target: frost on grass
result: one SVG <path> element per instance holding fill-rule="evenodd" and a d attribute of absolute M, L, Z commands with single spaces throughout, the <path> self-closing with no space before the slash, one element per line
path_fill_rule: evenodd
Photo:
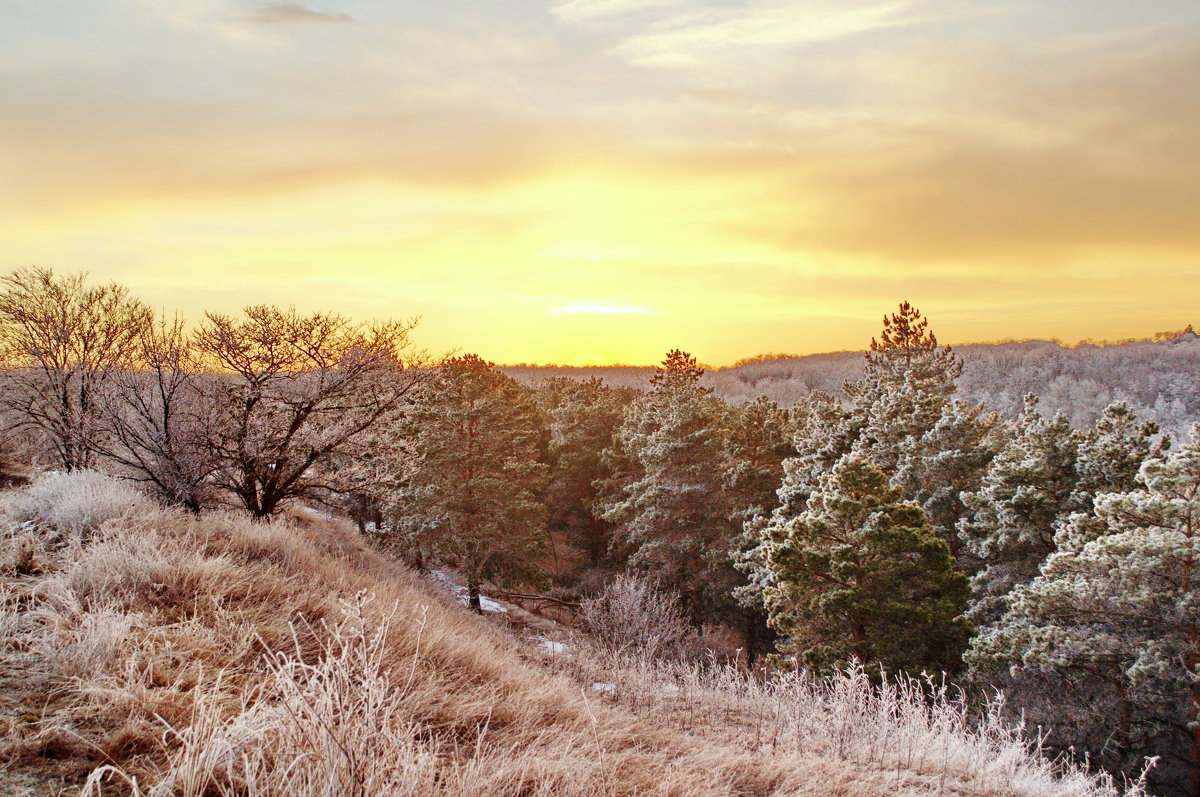
<path fill-rule="evenodd" d="M 8 521 L 17 526 L 35 525 L 54 530 L 63 535 L 76 535 L 96 529 L 105 522 L 136 511 L 143 511 L 153 508 L 154 504 L 132 485 L 94 471 L 74 471 L 69 473 L 51 472 L 40 476 L 24 489 L 9 495 L 0 510 Z"/>

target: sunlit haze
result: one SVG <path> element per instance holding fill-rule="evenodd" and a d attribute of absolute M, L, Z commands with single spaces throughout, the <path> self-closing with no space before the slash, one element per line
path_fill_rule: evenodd
<path fill-rule="evenodd" d="M 532 0 L 528 2 L 329 0 L 268 4 L 231 0 L 7 0 L 0 9 L 0 267 L 45 266 L 120 281 L 157 308 L 199 314 L 263 302 L 370 318 L 422 316 L 417 340 L 432 351 L 470 350 L 497 362 L 651 363 L 676 346 L 716 365 L 765 351 L 811 352 L 861 348 L 900 299 L 915 303 L 947 343 L 1015 338 L 1121 339 L 1200 322 L 1200 4 L 1190 0 L 748 0 Z"/>

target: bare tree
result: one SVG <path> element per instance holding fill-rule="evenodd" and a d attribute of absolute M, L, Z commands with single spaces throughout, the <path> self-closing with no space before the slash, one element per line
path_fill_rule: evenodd
<path fill-rule="evenodd" d="M 74 470 L 91 466 L 106 428 L 101 396 L 117 369 L 128 362 L 136 341 L 152 320 L 152 311 L 116 283 L 97 286 L 89 285 L 84 272 L 59 277 L 47 268 L 27 267 L 0 278 L 0 361 L 6 368 L 0 400 L 15 431 L 33 431 L 63 469 Z"/>
<path fill-rule="evenodd" d="M 361 489 L 377 478 L 388 447 L 398 442 L 386 431 L 403 413 L 410 394 L 430 373 L 426 356 L 413 350 L 410 336 L 417 319 L 361 325 L 334 314 L 299 315 L 296 310 L 262 305 L 246 307 L 242 319 L 210 312 L 193 339 L 197 351 L 218 374 L 205 383 L 213 409 L 206 419 L 204 444 L 215 465 L 214 484 L 232 493 L 255 519 L 269 517 L 291 499 L 327 492 L 343 493 Z"/>
<path fill-rule="evenodd" d="M 140 483 L 165 500 L 199 512 L 210 490 L 209 479 L 216 467 L 203 444 L 204 419 L 211 408 L 200 383 L 201 377 L 182 319 L 177 316 L 170 323 L 164 318 L 144 329 L 136 342 L 133 367 L 117 371 L 105 396 L 112 434 L 103 448 L 107 458 L 117 465 L 125 477 Z"/>

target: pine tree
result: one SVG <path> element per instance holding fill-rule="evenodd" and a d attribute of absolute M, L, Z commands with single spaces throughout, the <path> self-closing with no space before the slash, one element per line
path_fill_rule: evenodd
<path fill-rule="evenodd" d="M 960 548 L 956 525 L 965 511 L 959 495 L 978 487 L 997 446 L 994 430 L 998 420 L 953 399 L 962 364 L 949 347 L 941 347 L 917 308 L 902 302 L 897 313 L 885 318 L 881 338 L 871 340 L 862 380 L 843 385 L 852 402 L 846 407 L 834 396 L 814 394 L 793 409 L 796 456 L 784 462 L 784 477 L 778 493 L 778 504 L 768 525 L 761 521 L 746 525 L 745 539 L 737 565 L 747 573 L 749 584 L 737 593 L 744 602 L 759 600 L 774 586 L 775 575 L 765 561 L 772 542 L 767 532 L 805 514 L 823 479 L 839 460 L 849 456 L 870 462 L 920 505 L 928 522 L 956 560 Z"/>
<path fill-rule="evenodd" d="M 694 620 L 712 619 L 730 604 L 730 594 L 737 579 L 730 560 L 730 548 L 736 526 L 731 519 L 732 506 L 721 481 L 728 465 L 722 435 L 725 414 L 724 403 L 698 384 L 703 372 L 692 355 L 673 349 L 651 379 L 651 390 L 631 406 L 609 458 L 620 466 L 620 473 L 606 484 L 601 517 L 614 524 L 614 552 L 632 568 L 653 573 L 665 587 L 679 592 Z"/>
<path fill-rule="evenodd" d="M 724 483 L 733 503 L 735 516 L 744 520 L 755 517 L 769 515 L 777 503 L 777 492 L 783 477 L 783 462 L 796 455 L 790 419 L 787 412 L 764 396 L 745 404 L 730 406 L 727 411 L 724 439 L 727 461 Z"/>
<path fill-rule="evenodd" d="M 787 412 L 765 397 L 760 397 L 750 403 L 728 407 L 725 437 L 726 465 L 724 488 L 728 496 L 735 535 L 731 545 L 731 556 L 734 566 L 747 575 L 735 578 L 732 594 L 741 608 L 734 611 L 744 634 L 747 654 L 751 661 L 770 652 L 775 638 L 768 626 L 761 592 L 751 580 L 754 572 L 753 564 L 758 556 L 762 529 L 769 520 L 776 503 L 778 490 L 783 474 L 783 463 L 796 454 L 792 440 L 791 421 Z"/>
<path fill-rule="evenodd" d="M 844 387 L 857 406 L 865 407 L 875 403 L 890 388 L 895 388 L 907 383 L 916 392 L 947 400 L 956 392 L 956 381 L 962 372 L 962 362 L 948 346 L 940 348 L 935 334 L 928 329 L 928 322 L 917 309 L 907 302 L 901 302 L 897 312 L 883 318 L 883 328 L 879 339 L 872 338 L 866 357 L 864 379 L 857 383 L 849 383 Z"/>
<path fill-rule="evenodd" d="M 837 397 L 820 391 L 816 391 L 792 407 L 790 411 L 795 456 L 783 462 L 784 475 L 777 494 L 778 502 L 775 514 L 783 518 L 792 517 L 803 511 L 808 499 L 818 486 L 821 476 L 829 471 L 841 458 L 852 450 L 861 433 L 862 417 L 844 406 Z"/>
<path fill-rule="evenodd" d="M 927 511 L 932 525 L 958 558 L 961 546 L 955 525 L 965 511 L 958 496 L 964 491 L 976 489 L 996 450 L 990 431 L 997 421 L 977 408 L 954 401 L 963 361 L 948 347 L 939 347 L 936 336 L 928 329 L 928 322 L 917 309 L 904 301 L 897 312 L 885 318 L 880 338 L 871 340 L 862 381 L 845 385 L 854 400 L 853 412 L 859 432 L 850 450 L 877 464 Z"/>
<path fill-rule="evenodd" d="M 1100 492 L 1127 491 L 1137 488 L 1135 477 L 1141 465 L 1152 452 L 1158 429 L 1154 423 L 1141 422 L 1123 402 L 1106 407 L 1093 430 L 1083 433 L 1073 430 L 1062 412 L 1047 420 L 1038 409 L 1038 398 L 1029 394 L 1009 442 L 993 462 L 979 489 L 962 497 L 971 513 L 962 520 L 959 527 L 967 549 L 979 562 L 980 570 L 975 577 L 971 617 L 975 622 L 985 624 L 995 620 L 1004 610 L 1005 597 L 1019 584 L 1027 583 L 1038 574 L 1040 566 L 1055 549 L 1055 531 L 1075 512 L 1091 511 L 1093 497 Z"/>
<path fill-rule="evenodd" d="M 1090 506 L 1092 496 L 1105 492 L 1123 492 L 1137 488 L 1136 476 L 1145 460 L 1164 451 L 1168 443 L 1165 439 L 1155 444 L 1160 429 L 1156 423 L 1141 420 L 1123 401 L 1107 406 L 1081 444 L 1077 466 L 1079 477 L 1079 503 Z"/>
<path fill-rule="evenodd" d="M 956 400 L 943 405 L 939 419 L 932 427 L 899 442 L 895 476 L 891 479 L 924 508 L 934 530 L 947 542 L 961 570 L 968 573 L 973 565 L 964 556 L 962 541 L 957 528 L 961 519 L 968 514 L 963 495 L 980 489 L 984 478 L 997 452 L 1004 444 L 1002 420 L 993 413 L 985 413 L 981 406 L 968 406 Z"/>
<path fill-rule="evenodd" d="M 480 612 L 479 587 L 484 580 L 514 581 L 537 577 L 537 558 L 546 544 L 545 509 L 538 496 L 545 483 L 547 468 L 541 460 L 545 446 L 544 433 L 531 392 L 474 354 L 447 361 L 422 391 L 412 418 L 415 447 L 421 463 L 390 509 L 396 545 L 414 548 L 458 569 L 467 580 L 470 607 Z"/>
<path fill-rule="evenodd" d="M 598 376 L 587 380 L 552 378 L 538 387 L 536 397 L 546 415 L 549 431 L 550 478 L 546 493 L 549 528 L 562 534 L 587 557 L 588 565 L 598 566 L 606 559 L 611 539 L 611 524 L 600 517 L 597 502 L 599 495 L 597 484 L 611 477 L 610 462 L 604 461 L 603 452 L 612 446 L 626 410 L 636 394 L 632 389 L 606 387 Z"/>
<path fill-rule="evenodd" d="M 1054 532 L 1058 520 L 1083 507 L 1079 495 L 1077 461 L 1082 440 L 1061 412 L 1049 420 L 1039 412 L 1037 396 L 1026 395 L 1024 409 L 1015 424 L 1010 443 L 994 458 L 979 490 L 962 496 L 970 513 L 958 525 L 967 551 L 978 561 L 980 569 L 972 579 L 974 595 L 969 615 L 976 624 L 986 625 L 1003 614 L 1006 598 L 1015 586 L 1032 580 L 1045 558 L 1054 550 Z"/>
<path fill-rule="evenodd" d="M 904 499 L 902 489 L 890 486 L 882 469 L 861 458 L 847 455 L 822 479 L 805 512 L 787 522 L 769 525 L 764 531 L 766 564 L 771 579 L 764 593 L 771 626 L 785 636 L 780 652 L 807 667 L 819 670 L 852 662 L 878 664 L 890 670 L 930 668 L 952 670 L 968 637 L 967 625 L 955 617 L 968 588 L 965 576 L 955 571 L 949 548 L 931 529 L 920 506 Z"/>
<path fill-rule="evenodd" d="M 1139 489 L 1095 495 L 1091 513 L 1075 513 L 1055 534 L 1055 552 L 1047 559 L 1038 578 L 1014 590 L 1006 616 L 978 639 L 970 656 L 975 665 L 1008 664 L 1020 670 L 1041 670 L 1109 682 L 1116 696 L 1119 743 L 1130 750 L 1138 725 L 1150 725 L 1149 738 L 1164 733 L 1184 734 L 1178 746 L 1185 750 L 1191 795 L 1200 793 L 1200 585 L 1200 425 L 1196 425 L 1189 445 L 1175 452 L 1146 460 L 1138 474 Z"/>

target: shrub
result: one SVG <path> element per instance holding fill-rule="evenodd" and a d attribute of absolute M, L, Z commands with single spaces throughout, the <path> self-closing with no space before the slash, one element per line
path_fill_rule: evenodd
<path fill-rule="evenodd" d="M 621 575 L 605 587 L 597 597 L 582 601 L 580 611 L 583 629 L 602 647 L 615 652 L 636 652 L 651 659 L 671 659 L 680 657 L 692 632 L 685 618 L 679 599 L 675 594 L 662 590 L 655 582 L 631 575 Z"/>

